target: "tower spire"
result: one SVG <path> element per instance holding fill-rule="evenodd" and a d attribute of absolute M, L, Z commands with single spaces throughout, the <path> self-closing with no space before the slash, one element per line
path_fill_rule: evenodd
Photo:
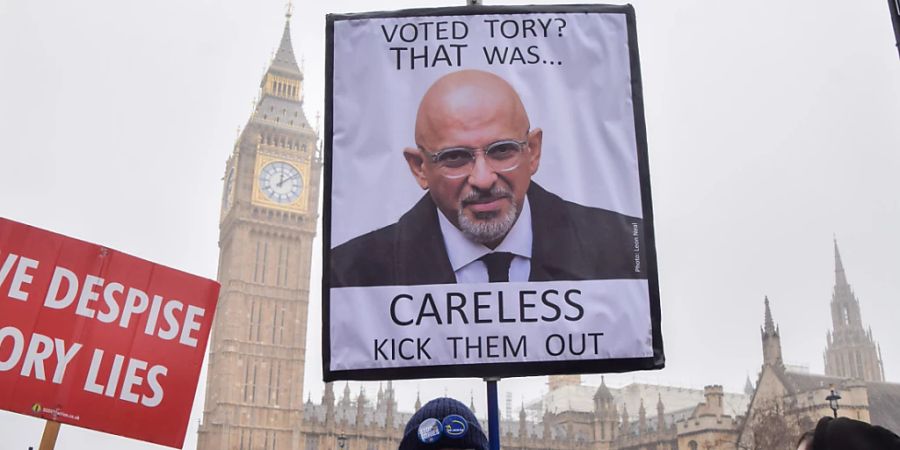
<path fill-rule="evenodd" d="M 291 7 L 289 5 L 285 24 L 281 40 L 279 46 L 271 63 L 269 71 L 288 72 L 284 75 L 295 75 L 300 73 L 294 53 L 291 40 L 290 25 L 290 19 L 291 15 L 290 11 Z"/>
<path fill-rule="evenodd" d="M 841 258 L 838 245 L 835 236 L 834 239 L 834 247 L 835 269 L 835 280 L 836 286 L 844 286 L 848 285 L 848 284 Z"/>
<path fill-rule="evenodd" d="M 781 351 L 779 330 L 774 324 L 768 297 L 766 296 L 764 300 L 765 308 L 765 317 L 764 326 L 761 331 L 761 335 L 763 348 L 763 356 L 764 364 L 769 365 L 778 366 L 782 365 L 782 356 Z"/>
<path fill-rule="evenodd" d="M 764 301 L 765 306 L 764 321 L 764 334 L 771 335 L 775 333 L 775 328 L 768 297 L 766 295 Z"/>
<path fill-rule="evenodd" d="M 298 103 L 292 106 L 302 107 L 303 97 L 303 72 L 298 66 L 292 44 L 290 28 L 290 23 L 293 12 L 293 5 L 289 0 L 286 6 L 284 27 L 280 42 L 273 54 L 260 83 L 260 100 L 255 103 L 254 115 L 258 115 L 264 120 L 279 122 L 287 121 L 288 126 L 307 127 L 306 119 L 295 119 L 299 114 L 288 115 L 282 103 L 277 105 L 270 101 L 272 97 Z M 280 112 L 280 116 L 272 114 L 276 109 Z"/>
<path fill-rule="evenodd" d="M 883 381 L 883 376 L 881 368 L 882 362 L 875 343 L 871 335 L 871 331 L 867 331 L 862 321 L 860 304 L 847 279 L 836 238 L 834 236 L 835 283 L 832 295 L 831 308 L 833 329 L 827 337 L 825 356 L 825 374 L 829 376 L 850 377 L 870 381 Z"/>
<path fill-rule="evenodd" d="M 658 393 L 657 412 L 657 432 L 661 433 L 667 428 L 665 420 L 665 407 L 662 401 L 661 397 L 661 393 Z"/>

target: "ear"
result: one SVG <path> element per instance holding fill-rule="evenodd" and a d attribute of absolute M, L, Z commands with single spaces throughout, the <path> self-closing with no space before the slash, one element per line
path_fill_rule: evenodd
<path fill-rule="evenodd" d="M 404 157 L 416 182 L 419 184 L 422 189 L 428 189 L 428 181 L 425 172 L 425 160 L 420 150 L 408 147 L 404 149 Z"/>
<path fill-rule="evenodd" d="M 528 133 L 527 139 L 529 152 L 529 170 L 531 175 L 534 175 L 538 171 L 542 148 L 542 131 L 539 127 Z"/>

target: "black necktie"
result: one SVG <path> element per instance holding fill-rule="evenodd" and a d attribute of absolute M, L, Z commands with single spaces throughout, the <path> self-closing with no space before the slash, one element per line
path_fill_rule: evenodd
<path fill-rule="evenodd" d="M 514 255 L 508 252 L 495 252 L 484 255 L 479 259 L 485 263 L 487 267 L 489 278 L 489 282 L 508 282 L 510 265 Z"/>

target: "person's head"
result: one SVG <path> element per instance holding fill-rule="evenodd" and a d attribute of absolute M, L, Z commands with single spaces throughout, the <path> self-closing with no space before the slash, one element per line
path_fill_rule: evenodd
<path fill-rule="evenodd" d="M 814 432 L 811 430 L 803 433 L 798 440 L 797 450 L 812 450 L 812 445 L 814 436 Z"/>
<path fill-rule="evenodd" d="M 433 450 L 456 449 L 488 450 L 488 442 L 479 422 L 470 409 L 460 402 L 446 396 L 429 401 L 413 414 L 407 424 L 398 450 Z"/>
<path fill-rule="evenodd" d="M 499 244 L 515 222 L 522 209 L 531 177 L 538 169 L 541 154 L 542 132 L 539 128 L 532 129 L 522 101 L 511 85 L 497 75 L 479 70 L 463 70 L 440 77 L 426 92 L 419 105 L 415 127 L 416 147 L 404 149 L 404 156 L 418 184 L 429 191 L 439 210 L 459 229 L 472 240 L 493 247 Z"/>
<path fill-rule="evenodd" d="M 812 439 L 804 449 L 815 450 L 900 450 L 900 437 L 888 429 L 844 417 L 835 418 L 823 417 L 817 424 Z"/>

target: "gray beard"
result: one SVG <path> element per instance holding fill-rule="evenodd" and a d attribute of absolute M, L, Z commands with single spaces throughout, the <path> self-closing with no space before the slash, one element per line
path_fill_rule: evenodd
<path fill-rule="evenodd" d="M 514 201 L 510 201 L 511 205 L 506 214 L 502 215 L 491 213 L 476 214 L 476 221 L 470 219 L 464 214 L 462 206 L 458 209 L 458 221 L 460 229 L 467 238 L 475 242 L 484 244 L 500 240 L 508 233 L 516 221 L 518 214 L 518 210 Z"/>

